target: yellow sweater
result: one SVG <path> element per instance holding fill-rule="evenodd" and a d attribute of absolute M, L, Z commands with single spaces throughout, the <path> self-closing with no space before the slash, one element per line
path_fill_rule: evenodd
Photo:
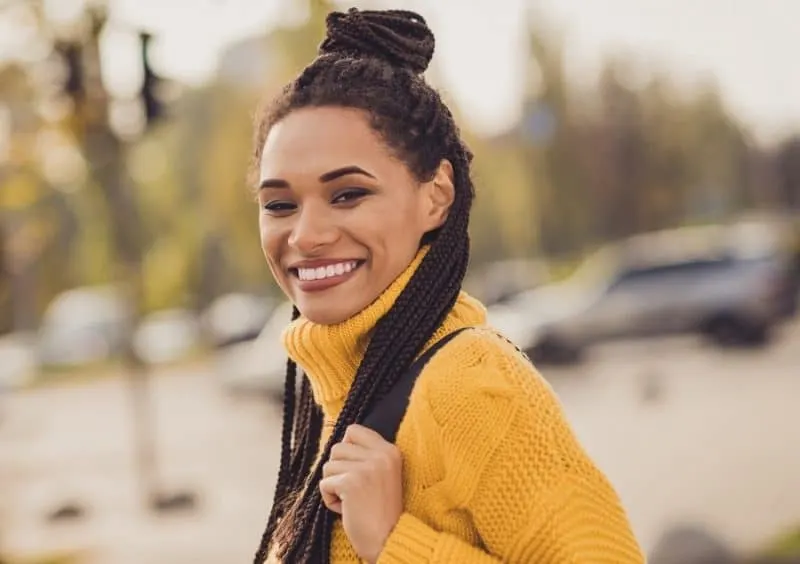
<path fill-rule="evenodd" d="M 396 440 L 404 459 L 404 511 L 378 560 L 380 564 L 409 563 L 551 563 L 636 564 L 645 562 L 617 494 L 577 441 L 551 388 L 520 353 L 485 325 L 485 310 L 480 303 L 463 293 L 429 344 L 460 327 L 476 327 L 457 336 L 434 356 L 418 378 Z M 322 441 L 326 441 L 345 399 L 376 322 L 389 310 L 421 259 L 421 254 L 378 300 L 360 314 L 338 325 L 320 326 L 300 317 L 284 333 L 284 343 L 291 357 L 306 371 L 326 420 Z M 332 533 L 331 560 L 334 564 L 360 562 L 338 520 Z"/>

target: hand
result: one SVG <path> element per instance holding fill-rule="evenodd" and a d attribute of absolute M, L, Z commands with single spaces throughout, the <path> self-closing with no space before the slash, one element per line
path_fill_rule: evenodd
<path fill-rule="evenodd" d="M 323 465 L 323 477 L 319 485 L 323 501 L 329 509 L 342 515 L 343 526 L 351 543 L 360 557 L 371 563 L 376 562 L 392 530 L 398 521 L 403 510 L 402 471 L 402 459 L 399 449 L 372 430 L 360 425 L 350 425 L 347 430 L 342 441 L 332 447 L 330 459 Z"/>

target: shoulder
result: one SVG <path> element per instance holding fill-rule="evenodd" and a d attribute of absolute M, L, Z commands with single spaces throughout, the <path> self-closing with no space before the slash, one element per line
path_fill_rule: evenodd
<path fill-rule="evenodd" d="M 475 480 L 482 476 L 489 479 L 513 470 L 509 465 L 535 469 L 541 485 L 558 481 L 567 467 L 582 474 L 591 466 L 570 426 L 563 408 L 549 384 L 526 357 L 494 330 L 482 327 L 464 331 L 454 338 L 433 357 L 421 374 L 412 396 L 418 421 L 426 421 L 425 431 L 436 427 L 435 435 L 443 457 Z M 553 460 L 563 461 L 562 466 L 552 464 Z"/>
<path fill-rule="evenodd" d="M 547 407 L 559 409 L 555 394 L 527 357 L 505 338 L 489 327 L 483 326 L 464 330 L 438 351 L 428 363 L 420 376 L 417 392 L 424 397 L 437 420 L 444 422 L 452 413 L 472 407 L 482 409 L 487 413 L 500 409 L 509 414 L 519 409 L 534 409 L 539 412 L 548 411 Z"/>

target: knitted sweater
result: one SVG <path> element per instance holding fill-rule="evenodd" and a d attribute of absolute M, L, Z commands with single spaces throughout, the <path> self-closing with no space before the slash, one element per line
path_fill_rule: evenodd
<path fill-rule="evenodd" d="M 418 378 L 395 442 L 403 456 L 404 511 L 384 547 L 378 564 L 421 563 L 551 563 L 636 564 L 645 562 L 617 494 L 577 441 L 551 388 L 520 353 L 486 325 L 485 310 L 480 303 L 463 293 L 429 344 L 460 327 L 475 327 L 458 335 L 432 358 Z M 421 259 L 421 255 L 371 306 L 343 323 L 324 327 L 301 317 L 290 325 L 283 337 L 288 352 L 309 377 L 316 401 L 322 406 L 326 422 L 322 440 L 326 441 L 345 399 L 376 322 L 389 310 Z M 338 519 L 332 535 L 331 560 L 334 564 L 360 562 Z"/>

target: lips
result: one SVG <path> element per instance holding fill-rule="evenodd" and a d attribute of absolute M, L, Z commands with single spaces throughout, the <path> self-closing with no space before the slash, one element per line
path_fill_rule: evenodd
<path fill-rule="evenodd" d="M 298 289 L 303 292 L 316 292 L 328 289 L 338 285 L 350 279 L 365 261 L 357 259 L 345 259 L 341 260 L 309 261 L 300 263 L 288 269 L 293 278 Z"/>

